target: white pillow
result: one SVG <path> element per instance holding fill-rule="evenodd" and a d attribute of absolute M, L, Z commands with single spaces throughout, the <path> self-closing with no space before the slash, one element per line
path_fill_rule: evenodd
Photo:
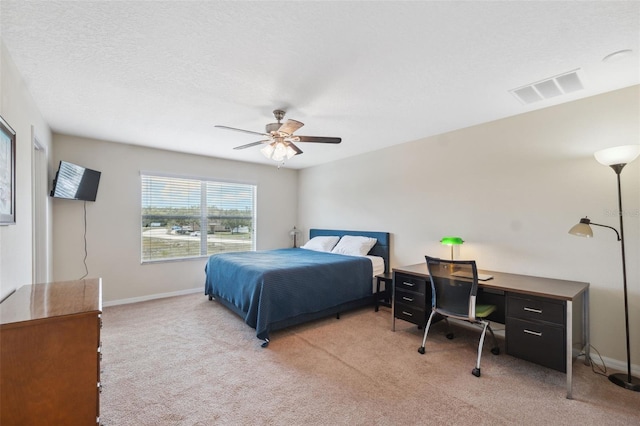
<path fill-rule="evenodd" d="M 336 246 L 332 249 L 332 253 L 342 254 L 356 256 L 363 256 L 367 255 L 370 249 L 376 244 L 377 240 L 376 238 L 372 238 L 360 236 L 355 236 L 345 235 L 340 240 Z"/>
<path fill-rule="evenodd" d="M 330 252 L 332 249 L 338 242 L 340 238 L 337 236 L 316 236 L 300 247 L 302 248 L 317 251 Z"/>

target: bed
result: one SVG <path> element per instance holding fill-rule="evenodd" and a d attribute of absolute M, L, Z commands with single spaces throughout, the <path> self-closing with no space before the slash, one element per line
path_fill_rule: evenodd
<path fill-rule="evenodd" d="M 263 348 L 269 344 L 270 332 L 325 317 L 372 304 L 374 300 L 373 287 L 373 278 L 377 273 L 389 272 L 390 242 L 389 233 L 322 229 L 310 229 L 308 246 L 319 240 L 327 240 L 331 237 L 341 237 L 336 250 L 345 242 L 366 237 L 375 239 L 375 245 L 364 255 L 347 255 L 301 248 L 226 253 L 211 255 L 206 265 L 205 295 L 227 307 L 238 315 L 250 326 L 256 329 L 257 338 L 263 340 Z"/>

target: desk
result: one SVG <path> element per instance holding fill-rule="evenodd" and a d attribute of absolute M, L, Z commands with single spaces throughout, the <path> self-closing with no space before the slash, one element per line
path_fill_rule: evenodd
<path fill-rule="evenodd" d="M 506 306 L 505 313 L 505 342 L 507 354 L 531 361 L 566 373 L 566 387 L 568 400 L 572 398 L 572 367 L 574 339 L 579 346 L 579 350 L 585 353 L 585 365 L 589 365 L 589 283 L 514 274 L 493 271 L 479 270 L 480 273 L 493 275 L 494 279 L 478 282 L 480 291 L 486 290 L 493 297 L 503 297 Z M 395 332 L 395 318 L 403 319 L 423 327 L 430 312 L 431 300 L 430 280 L 426 263 L 393 268 L 392 301 L 392 328 Z M 549 334 L 551 340 L 542 344 L 547 352 L 541 357 L 536 349 L 541 347 L 541 343 L 528 340 L 539 338 L 546 339 Z M 546 332 L 531 331 L 529 326 L 540 327 Z M 408 305 L 403 305 L 405 297 L 408 301 Z M 574 301 L 578 307 L 574 311 Z M 545 357 L 548 352 L 551 357 Z"/>

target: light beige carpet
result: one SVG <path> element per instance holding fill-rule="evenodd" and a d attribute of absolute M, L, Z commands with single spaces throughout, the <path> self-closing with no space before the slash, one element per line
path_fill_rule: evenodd
<path fill-rule="evenodd" d="M 565 399 L 565 374 L 505 355 L 502 340 L 500 356 L 492 356 L 486 343 L 482 361 L 482 378 L 470 374 L 475 362 L 478 332 L 456 328 L 457 336 L 453 341 L 445 339 L 443 322 L 434 326 L 427 342 L 425 356 L 418 353 L 422 332 L 410 324 L 398 320 L 395 333 L 390 330 L 390 309 L 382 308 L 377 313 L 371 308 L 343 314 L 340 320 L 331 318 L 273 333 L 269 348 L 263 349 L 251 328 L 232 312 L 203 295 L 188 295 L 104 309 L 101 420 L 105 426 L 127 425 L 408 425 L 427 424 L 450 425 L 640 425 L 640 394 L 619 388 L 578 361 L 574 363 L 574 400 Z"/>

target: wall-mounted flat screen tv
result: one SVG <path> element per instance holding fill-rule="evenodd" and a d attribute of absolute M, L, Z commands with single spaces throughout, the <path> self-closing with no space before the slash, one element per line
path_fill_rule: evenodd
<path fill-rule="evenodd" d="M 53 197 L 67 199 L 90 201 L 95 201 L 100 180 L 101 172 L 93 170 L 71 163 L 64 161 L 60 161 L 59 167 L 53 182 L 53 188 L 50 194 Z"/>

